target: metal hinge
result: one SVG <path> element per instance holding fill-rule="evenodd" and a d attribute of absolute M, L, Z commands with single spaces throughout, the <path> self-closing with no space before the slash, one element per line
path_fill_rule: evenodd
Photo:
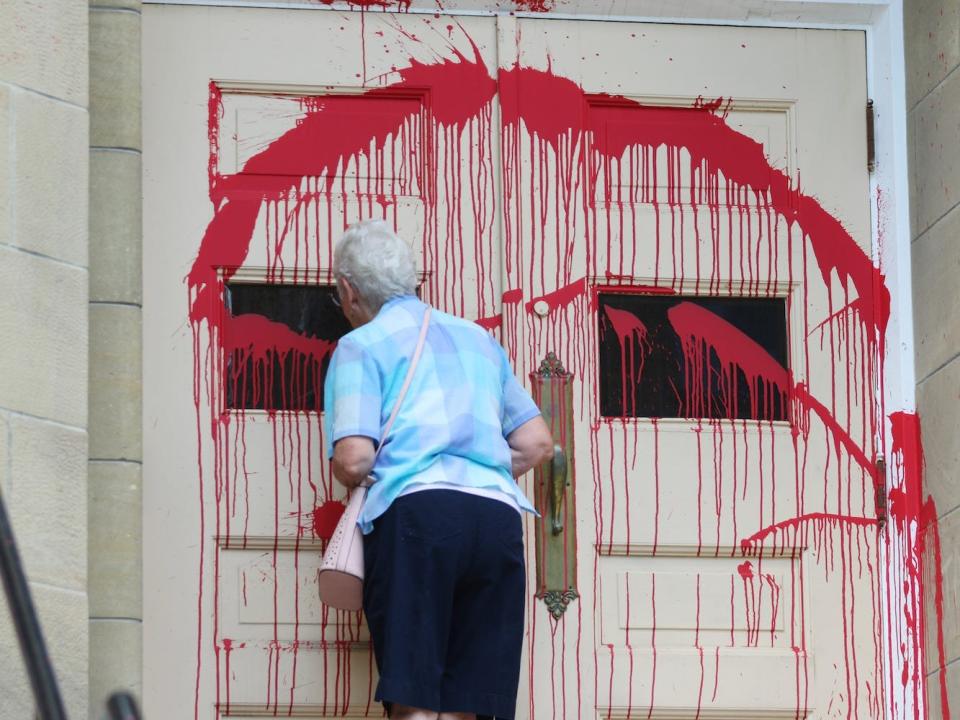
<path fill-rule="evenodd" d="M 878 531 L 882 531 L 887 521 L 888 515 L 887 509 L 886 472 L 886 459 L 882 456 L 878 456 L 875 462 L 876 472 L 874 479 L 875 503 L 875 510 L 878 527 Z"/>
<path fill-rule="evenodd" d="M 875 123 L 874 101 L 868 98 L 866 106 L 866 129 L 867 151 L 867 168 L 870 173 L 874 172 L 876 165 Z"/>

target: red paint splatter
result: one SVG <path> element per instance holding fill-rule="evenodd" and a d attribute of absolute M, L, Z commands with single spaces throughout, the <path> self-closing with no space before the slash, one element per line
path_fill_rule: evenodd
<path fill-rule="evenodd" d="M 575 300 L 584 295 L 587 286 L 585 279 L 580 279 L 548 294 L 535 298 L 525 305 L 527 312 L 534 312 L 535 305 L 540 302 L 545 302 L 548 306 L 550 311 L 565 307 Z"/>
<path fill-rule="evenodd" d="M 801 527 L 806 523 L 812 523 L 842 525 L 848 525 L 864 527 L 876 526 L 877 522 L 875 518 L 852 516 L 820 512 L 816 512 L 778 522 L 773 524 L 758 531 L 741 541 L 741 548 L 744 552 L 748 552 L 757 545 L 761 543 L 768 537 L 785 530 L 795 530 Z"/>
<path fill-rule="evenodd" d="M 515 5 L 518 10 L 531 12 L 544 13 L 551 12 L 554 8 L 554 0 L 513 0 Z"/>
<path fill-rule="evenodd" d="M 943 626 L 943 589 L 942 560 L 937 509 L 932 497 L 923 495 L 923 458 L 920 419 L 916 413 L 897 412 L 890 414 L 892 445 L 891 452 L 897 463 L 901 482 L 889 491 L 889 514 L 901 537 L 912 538 L 912 546 L 908 546 L 905 566 L 904 589 L 914 608 L 922 609 L 927 596 L 925 591 L 927 584 L 932 581 L 935 618 L 935 636 L 941 712 L 944 720 L 950 720 L 950 710 L 946 673 L 946 656 Z M 904 666 L 903 671 L 917 688 L 922 687 L 925 660 L 932 650 L 926 647 L 927 625 L 926 613 L 921 612 L 918 617 L 907 611 L 908 623 L 912 631 L 909 637 L 916 661 L 912 670 Z"/>
<path fill-rule="evenodd" d="M 332 537 L 338 523 L 345 509 L 345 505 L 341 501 L 329 500 L 313 510 L 313 517 L 312 528 L 316 537 L 322 540 L 328 540 Z"/>
<path fill-rule="evenodd" d="M 408 11 L 411 5 L 412 0 L 313 0 L 327 6 L 333 5 L 337 2 L 342 2 L 350 6 L 361 10 L 375 8 L 386 10 L 393 9 L 401 11 Z"/>
<path fill-rule="evenodd" d="M 751 418 L 771 417 L 775 398 L 783 408 L 787 402 L 789 383 L 787 370 L 773 359 L 758 343 L 741 331 L 707 310 L 693 303 L 683 302 L 668 309 L 668 318 L 681 340 L 687 378 L 684 406 L 685 417 L 714 417 L 710 404 L 712 396 L 702 379 L 709 365 L 710 352 L 714 352 L 720 361 L 721 373 L 719 379 L 721 396 L 724 400 L 727 418 L 741 417 L 739 405 L 737 379 L 739 370 L 745 374 L 749 386 Z"/>
<path fill-rule="evenodd" d="M 492 99 L 499 88 L 502 124 L 506 277 L 502 316 L 495 314 L 491 266 L 480 270 L 477 297 L 481 325 L 504 332 L 510 353 L 531 367 L 542 347 L 561 348 L 578 380 L 590 377 L 593 366 L 588 277 L 631 283 L 638 249 L 674 265 L 662 278 L 624 291 L 677 293 L 690 252 L 695 253 L 697 286 L 717 294 L 721 275 L 734 276 L 735 219 L 740 217 L 740 294 L 765 295 L 776 281 L 773 258 L 781 245 L 803 242 L 830 298 L 827 320 L 811 329 L 805 315 L 805 364 L 810 364 L 807 338 L 815 331 L 826 339 L 836 378 L 827 398 L 817 397 L 747 337 L 692 303 L 676 305 L 669 318 L 683 339 L 689 364 L 715 352 L 730 379 L 741 370 L 751 385 L 751 400 L 773 392 L 794 402 L 793 437 L 797 516 L 777 522 L 774 507 L 750 520 L 759 529 L 738 544 L 743 552 L 758 553 L 800 546 L 814 527 L 819 561 L 841 579 L 843 622 L 856 611 L 852 579 L 872 553 L 861 532 L 876 522 L 848 511 L 855 509 L 854 478 L 876 479 L 872 461 L 873 386 L 891 305 L 883 276 L 840 223 L 781 172 L 771 167 L 760 144 L 729 129 L 722 100 L 699 101 L 690 109 L 647 106 L 619 97 L 588 94 L 570 80 L 522 66 L 501 70 L 494 81 L 475 47 L 473 59 L 460 54 L 430 65 L 412 61 L 395 82 L 359 97 L 379 107 L 356 118 L 357 98 L 335 95 L 304 99 L 305 117 L 232 176 L 220 175 L 216 166 L 222 98 L 213 85 L 210 94 L 210 194 L 215 211 L 189 275 L 190 318 L 194 326 L 198 453 L 202 446 L 201 399 L 219 413 L 224 369 L 220 352 L 244 352 L 264 363 L 272 356 L 292 353 L 320 362 L 332 348 L 256 316 L 228 317 L 223 308 L 223 284 L 246 261 L 256 222 L 264 213 L 286 218 L 308 205 L 300 181 L 311 177 L 316 196 L 356 194 L 368 199 L 368 213 L 396 208 L 396 192 L 384 184 L 378 165 L 386 148 L 400 136 L 428 136 L 412 176 L 425 206 L 424 260 L 435 270 L 444 249 L 469 247 L 461 220 L 435 216 L 441 198 L 459 208 L 460 196 L 471 195 L 475 227 L 491 228 L 493 215 L 475 209 L 494 204 L 482 181 L 465 189 L 453 171 L 468 164 L 471 178 L 494 174 L 488 136 Z M 901 484 L 890 491 L 891 515 L 899 534 L 916 537 L 906 553 L 911 598 L 922 602 L 923 567 L 933 567 L 938 626 L 943 612 L 936 513 L 930 500 L 920 502 L 919 430 L 913 415 L 893 414 L 894 448 Z M 765 429 L 711 421 L 700 429 L 713 434 L 717 538 L 722 517 L 736 521 L 737 502 L 746 497 L 750 463 L 770 466 L 771 476 L 757 481 L 776 497 L 776 461 L 762 456 Z M 822 509 L 803 508 L 810 414 L 823 425 L 830 443 Z M 798 716 L 806 714 L 809 688 L 802 577 L 789 586 Z M 595 421 L 591 451 L 598 547 L 613 544 L 616 487 L 605 504 Z M 748 561 L 737 566 L 743 581 L 762 580 L 749 594 L 748 644 L 757 644 L 764 582 L 774 608 L 779 607 L 780 587 Z M 275 433 L 275 496 L 301 441 L 292 418 L 271 417 Z M 349 707 L 349 648 L 358 630 L 338 624 L 334 710 L 343 714 Z M 286 269 L 279 260 L 289 231 L 284 220 L 273 232 L 271 282 L 293 274 L 302 281 L 330 281 L 321 271 L 298 262 Z M 635 317 L 607 308 L 605 319 L 617 330 L 623 352 L 641 352 L 646 331 Z M 218 448 L 212 481 L 229 493 L 229 425 L 216 416 L 210 424 Z M 313 483 L 309 469 L 304 473 L 320 504 L 313 512 L 313 533 L 323 539 L 333 520 L 332 482 Z M 658 214 L 654 247 L 645 246 L 630 221 L 631 203 L 650 203 Z M 845 704 L 856 712 L 860 687 L 852 639 L 844 637 Z M 518 348 L 517 322 L 524 322 L 519 304 L 530 314 L 537 300 L 547 302 L 549 319 L 530 328 L 529 348 Z M 534 636 L 545 627 L 565 644 L 567 623 L 535 623 L 541 607 L 531 603 L 529 682 L 534 689 Z M 466 306 L 462 288 L 440 287 L 434 277 L 427 298 L 453 312 Z M 680 205 L 710 215 L 710 234 L 691 242 Z M 528 187 L 529 197 L 521 198 L 522 174 L 547 167 L 553 174 L 549 191 Z M 274 638 L 269 648 L 271 705 L 276 711 L 282 645 Z M 724 212 L 732 245 L 728 269 L 700 248 L 719 247 Z M 368 163 L 370 182 L 348 189 L 341 169 L 350 162 Z M 733 444 L 733 493 L 722 486 L 724 441 Z M 572 275 L 566 259 L 584 241 L 588 274 Z M 655 440 L 652 470 L 657 486 L 654 520 L 654 556 L 659 528 L 659 446 Z M 858 391 L 864 431 L 857 438 L 850 408 Z M 915 624 L 905 636 L 922 658 L 922 628 Z M 652 651 L 656 664 L 656 596 L 651 575 Z M 902 669 L 914 687 L 922 687 L 921 663 Z M 200 323 L 207 323 L 210 354 L 201 359 Z M 476 152 L 451 151 L 466 132 Z M 742 218 L 751 212 L 766 221 L 745 231 Z M 198 626 L 197 688 L 200 692 L 202 616 Z M 680 186 L 682 149 L 690 182 L 685 191 Z M 359 7 L 405 5 L 384 0 L 351 3 Z M 530 10 L 549 9 L 545 0 L 517 2 Z M 934 564 L 925 566 L 919 561 L 926 547 L 933 548 Z M 717 697 L 720 657 L 716 646 L 713 697 Z M 531 168 L 521 166 L 522 143 L 528 143 Z M 658 167 L 655 154 L 666 148 L 669 167 Z M 550 673 L 554 707 L 567 705 L 556 697 L 556 678 Z M 777 217 L 789 228 L 786 238 L 778 235 Z M 463 269 L 452 263 L 442 269 L 452 277 Z M 630 473 L 625 459 L 623 485 L 629 493 Z M 586 399 L 578 406 L 584 418 L 593 406 Z M 651 713 L 656 690 L 655 665 L 650 692 Z M 614 649 L 610 646 L 610 688 L 612 694 Z M 242 438 L 242 412 L 232 442 Z M 694 416 L 699 400 L 690 396 L 687 404 Z M 635 510 L 628 501 L 620 516 L 628 518 Z M 600 572 L 595 561 L 593 573 L 595 596 Z M 208 478 L 201 470 L 201 504 Z M 576 226 L 578 210 L 590 220 Z M 771 609 L 771 643 L 777 610 Z M 222 641 L 228 666 L 230 641 Z M 937 639 L 943 665 L 942 630 Z M 486 236 L 471 236 L 478 248 Z M 760 258 L 763 242 L 771 259 Z M 838 286 L 844 297 L 832 304 Z"/>

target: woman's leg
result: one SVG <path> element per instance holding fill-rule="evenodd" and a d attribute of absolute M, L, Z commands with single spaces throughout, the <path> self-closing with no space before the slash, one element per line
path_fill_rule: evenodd
<path fill-rule="evenodd" d="M 472 713 L 448 712 L 438 713 L 434 711 L 423 710 L 418 708 L 414 708 L 394 703 L 391 715 L 391 720 L 476 720 L 476 715 Z"/>
<path fill-rule="evenodd" d="M 426 710 L 411 707 L 396 703 L 394 703 L 390 715 L 391 720 L 438 720 L 438 712 Z"/>
<path fill-rule="evenodd" d="M 438 712 L 419 709 L 398 704 L 394 704 L 392 712 L 390 716 L 392 720 L 476 720 L 476 715 L 472 713 L 450 712 L 436 713 Z"/>
<path fill-rule="evenodd" d="M 469 708 L 482 717 L 515 717 L 516 697 L 519 682 L 524 623 L 525 581 L 522 520 L 519 512 L 499 500 L 466 495 L 472 507 L 465 515 L 471 519 L 469 554 L 470 562 L 455 592 L 450 635 L 447 648 L 441 708 Z"/>
<path fill-rule="evenodd" d="M 462 552 L 463 514 L 460 491 L 422 491 L 398 498 L 377 522 L 376 563 L 365 583 L 365 608 L 381 674 L 375 698 L 391 705 L 390 718 L 404 720 L 438 720 L 439 710 L 457 706 L 446 703 L 442 697 L 444 667 L 447 651 L 453 599 Z"/>

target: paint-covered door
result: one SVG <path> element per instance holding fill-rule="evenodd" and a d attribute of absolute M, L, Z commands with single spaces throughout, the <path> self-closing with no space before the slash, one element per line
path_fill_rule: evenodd
<path fill-rule="evenodd" d="M 871 717 L 879 714 L 883 689 L 873 481 L 875 354 L 887 307 L 869 256 L 862 34 L 421 14 L 150 5 L 144 15 L 145 294 L 145 696 L 146 714 L 164 717 L 379 717 L 371 655 L 362 616 L 323 609 L 315 591 L 318 560 L 343 495 L 328 472 L 319 410 L 325 362 L 344 326 L 331 302 L 331 245 L 347 223 L 370 216 L 386 217 L 420 252 L 423 298 L 496 332 L 552 419 L 563 455 L 521 483 L 544 511 L 541 521 L 527 521 L 529 585 L 519 718 L 664 717 Z"/>
<path fill-rule="evenodd" d="M 874 486 L 876 354 L 888 303 L 871 260 L 866 146 L 864 36 L 860 33 L 518 19 L 515 62 L 501 59 L 507 340 L 519 366 L 543 385 L 565 453 L 558 489 L 555 469 L 539 476 L 541 509 L 561 515 L 537 525 L 536 562 L 551 566 L 530 596 L 525 718 L 593 717 L 878 717 L 883 712 L 882 613 Z"/>
<path fill-rule="evenodd" d="M 332 300 L 332 246 L 347 224 L 369 217 L 385 217 L 417 247 L 424 299 L 456 314 L 490 324 L 502 297 L 496 221 L 493 106 L 495 19 L 373 13 L 150 6 L 144 20 L 146 465 L 145 522 L 145 708 L 150 717 L 381 717 L 382 707 L 371 700 L 375 680 L 367 630 L 359 613 L 333 612 L 318 602 L 317 573 L 322 550 L 334 526 L 345 493 L 330 475 L 321 423 L 323 375 L 335 341 L 347 328 Z"/>

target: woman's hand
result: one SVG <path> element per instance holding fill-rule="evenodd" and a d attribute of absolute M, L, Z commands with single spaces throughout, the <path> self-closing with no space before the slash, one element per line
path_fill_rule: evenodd
<path fill-rule="evenodd" d="M 360 485 L 366 478 L 373 468 L 375 457 L 375 450 L 373 441 L 369 438 L 364 436 L 349 436 L 340 439 L 335 443 L 332 464 L 332 470 L 337 480 L 348 489 L 352 489 Z"/>
<path fill-rule="evenodd" d="M 538 415 L 516 428 L 506 439 L 511 449 L 512 463 L 512 473 L 515 478 L 522 475 L 532 468 L 552 457 L 554 445 L 552 435 L 543 417 Z"/>

